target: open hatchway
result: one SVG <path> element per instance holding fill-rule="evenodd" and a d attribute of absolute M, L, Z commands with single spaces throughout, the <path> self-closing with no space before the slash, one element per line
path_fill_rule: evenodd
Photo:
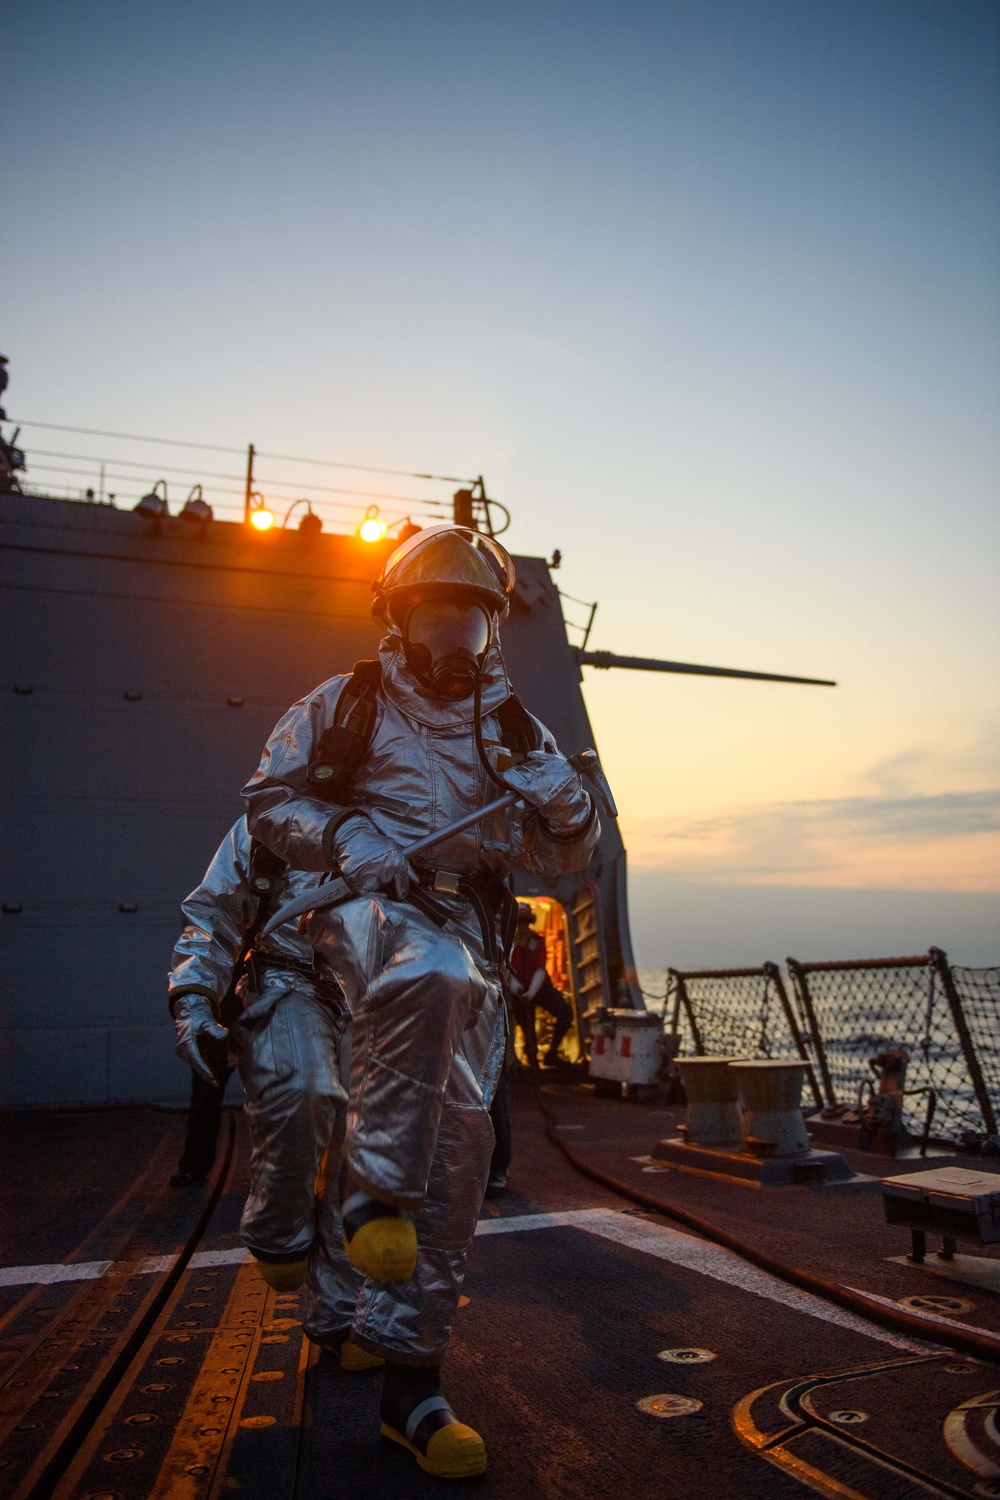
<path fill-rule="evenodd" d="M 519 897 L 519 904 L 531 908 L 533 932 L 544 938 L 546 971 L 554 987 L 570 1002 L 573 1012 L 573 1024 L 561 1043 L 559 1053 L 561 1059 L 575 1064 L 585 1059 L 587 1031 L 585 1017 L 586 1003 L 582 999 L 574 975 L 570 914 L 560 900 L 548 896 Z M 534 1024 L 539 1053 L 548 1049 L 554 1026 L 553 1016 L 541 1004 L 535 1008 Z M 527 1065 L 529 1061 L 522 1024 L 515 1024 L 512 1016 L 515 1052 L 520 1062 Z"/>

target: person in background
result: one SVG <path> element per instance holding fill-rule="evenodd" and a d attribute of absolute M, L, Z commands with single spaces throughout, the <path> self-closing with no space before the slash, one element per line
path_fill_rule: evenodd
<path fill-rule="evenodd" d="M 310 1340 L 338 1357 L 341 1367 L 353 1373 L 382 1366 L 383 1358 L 358 1346 L 348 1335 L 364 1279 L 349 1262 L 342 1246 L 336 1173 L 346 1122 L 344 1077 L 349 1076 L 349 1039 L 343 994 L 331 974 L 319 965 L 308 940 L 290 923 L 262 942 L 257 937 L 267 918 L 284 902 L 319 884 L 319 876 L 291 870 L 250 837 L 245 818 L 240 818 L 220 845 L 200 885 L 182 903 L 185 926 L 176 944 L 169 977 L 168 999 L 177 1034 L 177 1053 L 194 1074 L 187 1142 L 174 1184 L 205 1180 L 214 1156 L 225 1087 L 235 1053 L 247 1097 L 246 1113 L 252 1144 L 249 1194 L 242 1214 L 241 1239 L 259 1263 L 262 1278 L 277 1291 L 293 1291 L 306 1280 L 310 1252 L 323 1241 L 322 1267 L 308 1278 L 302 1323 Z M 334 1164 L 328 1204 L 316 1190 L 317 1175 L 324 1182 L 328 1163 Z"/>
<path fill-rule="evenodd" d="M 204 1037 L 199 1044 L 201 1054 L 213 1075 L 211 1084 L 192 1066 L 191 1073 L 191 1090 L 184 1147 L 176 1170 L 170 1179 L 171 1186 L 179 1188 L 206 1183 L 215 1161 L 225 1093 L 233 1068 L 228 1059 L 226 1042 Z"/>
<path fill-rule="evenodd" d="M 484 1197 L 491 1199 L 502 1196 L 508 1189 L 508 1175 L 512 1153 L 512 1139 L 507 1071 L 509 1061 L 505 1058 L 489 1113 L 493 1127 L 495 1140 Z"/>
<path fill-rule="evenodd" d="M 572 1025 L 573 1013 L 571 1005 L 551 981 L 546 969 L 546 946 L 544 936 L 533 930 L 534 917 L 531 907 L 521 902 L 518 909 L 517 932 L 511 956 L 511 975 L 507 986 L 514 1023 L 521 1026 L 530 1065 L 535 1070 L 539 1065 L 534 1014 L 539 1006 L 553 1017 L 553 1029 L 549 1045 L 541 1062 L 541 1067 L 551 1067 L 557 1062 L 559 1046 Z"/>

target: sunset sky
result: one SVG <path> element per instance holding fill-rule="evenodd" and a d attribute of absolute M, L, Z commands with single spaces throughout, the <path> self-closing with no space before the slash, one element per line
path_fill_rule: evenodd
<path fill-rule="evenodd" d="M 836 690 L 587 671 L 584 689 L 631 853 L 638 956 L 649 964 L 846 956 L 941 943 L 961 962 L 1000 961 L 1000 616 L 997 410 L 1000 405 L 1000 12 L 993 0 L 618 0 L 601 3 L 240 3 L 11 0 L 5 9 L 1 351 L 10 357 L 10 417 L 458 475 L 481 474 L 515 517 L 505 542 L 531 554 L 563 550 L 562 588 L 600 605 L 591 644 L 620 652 L 835 678 Z M 61 453 L 156 463 L 165 451 L 24 427 L 32 483 L 59 492 Z M 346 473 L 322 482 L 442 501 L 454 486 Z"/>

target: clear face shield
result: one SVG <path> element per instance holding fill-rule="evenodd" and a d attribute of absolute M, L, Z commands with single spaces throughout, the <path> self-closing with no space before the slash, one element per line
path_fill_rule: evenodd
<path fill-rule="evenodd" d="M 439 596 L 421 600 L 410 608 L 402 624 L 406 661 L 413 674 L 436 696 L 448 701 L 457 701 L 471 696 L 481 678 L 482 668 L 491 635 L 491 621 L 484 605 L 468 598 Z"/>

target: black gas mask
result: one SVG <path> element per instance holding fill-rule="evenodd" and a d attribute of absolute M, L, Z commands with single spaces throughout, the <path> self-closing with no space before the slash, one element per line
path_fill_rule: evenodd
<path fill-rule="evenodd" d="M 468 597 L 439 595 L 417 602 L 406 614 L 403 630 L 405 658 L 410 671 L 434 696 L 447 701 L 458 701 L 470 696 L 482 679 L 482 668 L 491 635 L 490 617 L 483 605 Z"/>

